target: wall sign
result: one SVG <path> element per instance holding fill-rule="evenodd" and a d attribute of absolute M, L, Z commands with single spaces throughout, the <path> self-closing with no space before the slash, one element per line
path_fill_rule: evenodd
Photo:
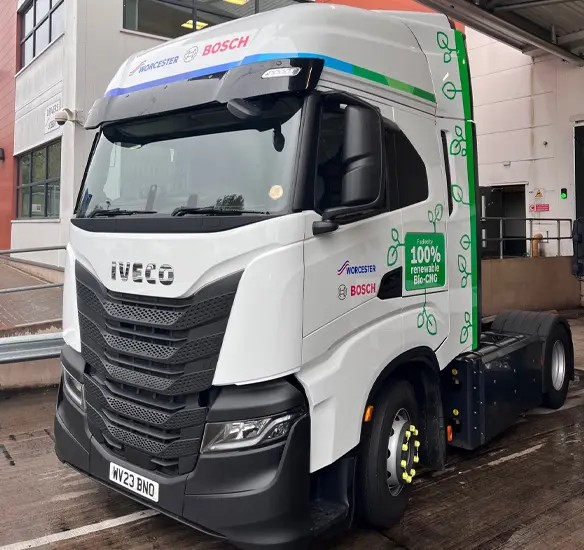
<path fill-rule="evenodd" d="M 529 212 L 549 212 L 550 210 L 550 205 L 547 203 L 541 203 L 537 204 L 530 204 L 529 207 Z"/>
<path fill-rule="evenodd" d="M 44 133 L 47 134 L 57 129 L 58 126 L 55 120 L 55 113 L 61 110 L 62 101 L 61 99 L 61 95 L 59 95 L 48 104 L 45 109 L 45 126 Z"/>

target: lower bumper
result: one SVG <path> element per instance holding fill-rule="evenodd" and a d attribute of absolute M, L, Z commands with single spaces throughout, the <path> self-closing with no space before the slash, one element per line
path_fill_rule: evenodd
<path fill-rule="evenodd" d="M 227 539 L 242 549 L 256 550 L 265 549 L 293 550 L 305 548 L 311 535 L 309 454 L 310 442 L 310 422 L 307 416 L 299 418 L 292 428 L 286 441 L 255 450 L 205 454 L 201 455 L 194 471 L 184 476 L 168 477 L 135 466 L 112 454 L 95 440 L 88 431 L 84 413 L 60 393 L 55 425 L 55 441 L 56 453 L 61 461 L 69 464 L 111 488 L 146 505 L 204 532 Z M 118 464 L 159 483 L 159 499 L 156 504 L 109 482 L 110 461 Z"/>

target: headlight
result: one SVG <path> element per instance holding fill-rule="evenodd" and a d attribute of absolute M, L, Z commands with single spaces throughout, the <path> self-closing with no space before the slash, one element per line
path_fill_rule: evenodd
<path fill-rule="evenodd" d="M 239 450 L 271 443 L 286 438 L 294 421 L 299 415 L 290 413 L 284 415 L 255 419 L 224 422 L 207 424 L 203 439 L 202 452 Z"/>
<path fill-rule="evenodd" d="M 63 384 L 65 393 L 70 397 L 72 401 L 76 404 L 83 410 L 85 410 L 84 391 L 84 385 L 71 375 L 63 365 L 63 378 L 64 384 Z"/>

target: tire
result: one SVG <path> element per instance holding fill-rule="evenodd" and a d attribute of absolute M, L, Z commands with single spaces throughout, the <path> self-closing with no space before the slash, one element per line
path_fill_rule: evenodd
<path fill-rule="evenodd" d="M 394 426 L 399 426 L 405 417 L 402 411 L 406 411 L 409 418 L 407 429 L 409 434 L 409 423 L 418 427 L 419 417 L 419 410 L 412 387 L 405 379 L 389 384 L 379 395 L 374 402 L 373 420 L 365 425 L 357 463 L 356 494 L 357 514 L 364 521 L 377 528 L 389 528 L 399 521 L 404 513 L 412 491 L 411 478 L 409 483 L 392 476 L 396 481 L 390 480 L 388 470 L 388 457 L 391 432 Z M 413 443 L 413 433 L 406 453 L 400 448 L 403 440 L 398 438 L 398 454 L 408 459 L 407 471 L 420 465 L 413 463 L 412 449 L 417 449 Z M 395 486 L 390 492 L 390 483 L 398 483 L 402 486 L 400 491 Z M 404 434 L 403 427 L 397 434 Z M 392 442 L 396 442 L 396 430 Z M 398 470 L 402 476 L 404 471 Z"/>
<path fill-rule="evenodd" d="M 565 402 L 570 381 L 573 375 L 574 361 L 572 345 L 570 335 L 563 324 L 557 323 L 552 330 L 545 342 L 544 359 L 544 387 L 547 391 L 543 396 L 543 406 L 552 409 L 559 409 Z"/>

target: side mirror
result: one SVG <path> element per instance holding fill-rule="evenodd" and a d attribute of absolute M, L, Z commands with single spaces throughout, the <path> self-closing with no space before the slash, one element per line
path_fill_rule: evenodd
<path fill-rule="evenodd" d="M 343 161 L 344 171 L 341 200 L 343 206 L 373 206 L 381 196 L 382 172 L 382 123 L 381 118 L 377 112 L 371 109 L 359 106 L 347 106 L 345 110 L 345 135 L 343 153 Z"/>
<path fill-rule="evenodd" d="M 341 194 L 341 206 L 327 209 L 323 212 L 322 221 L 313 223 L 313 232 L 315 236 L 335 231 L 339 226 L 336 219 L 342 216 L 348 216 L 375 209 L 383 195 L 382 176 L 383 143 L 382 138 L 382 120 L 379 114 L 372 109 L 360 106 L 350 105 L 345 108 L 345 134 L 343 148 L 343 176 Z"/>

